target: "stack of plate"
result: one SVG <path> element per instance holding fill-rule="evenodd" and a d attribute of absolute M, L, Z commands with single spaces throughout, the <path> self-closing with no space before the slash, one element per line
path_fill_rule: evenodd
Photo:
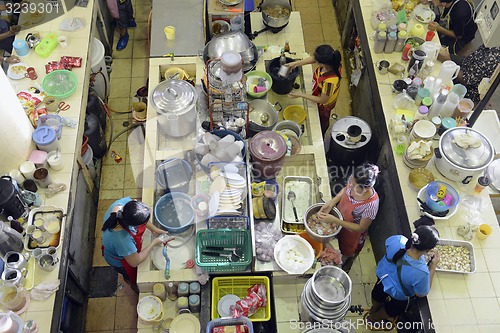
<path fill-rule="evenodd" d="M 225 168 L 226 169 L 219 170 L 212 183 L 209 191 L 211 195 L 209 203 L 209 216 L 222 215 L 242 215 L 242 201 L 245 197 L 247 192 L 247 183 L 245 177 L 241 176 L 235 169 L 235 171 Z"/>
<path fill-rule="evenodd" d="M 425 168 L 432 157 L 433 155 L 433 150 L 431 149 L 430 153 L 424 157 L 420 159 L 410 159 L 407 152 L 408 148 L 404 151 L 403 157 L 403 161 L 405 165 L 411 169 L 420 168 Z"/>
<path fill-rule="evenodd" d="M 436 133 L 436 127 L 431 121 L 423 119 L 418 121 L 414 124 L 412 129 L 410 133 L 410 141 L 429 140 L 433 138 Z"/>

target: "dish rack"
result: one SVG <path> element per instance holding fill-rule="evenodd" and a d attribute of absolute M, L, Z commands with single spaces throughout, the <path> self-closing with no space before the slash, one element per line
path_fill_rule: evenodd
<path fill-rule="evenodd" d="M 251 234 L 249 230 L 237 229 L 207 229 L 203 230 L 199 230 L 196 235 L 195 261 L 197 266 L 210 273 L 220 273 L 243 272 L 250 268 L 252 260 L 252 251 Z M 225 256 L 209 256 L 202 253 L 206 251 L 211 252 L 207 247 L 215 247 L 238 248 L 242 249 L 241 257 L 236 261 L 232 261 Z"/>
<path fill-rule="evenodd" d="M 253 322 L 261 322 L 270 320 L 271 316 L 270 280 L 267 276 L 239 276 L 237 277 L 217 277 L 212 280 L 211 318 L 214 319 L 220 318 L 217 308 L 218 303 L 221 298 L 226 295 L 233 294 L 237 296 L 241 299 L 247 296 L 249 288 L 256 284 L 264 284 L 266 288 L 266 295 L 267 301 L 266 305 L 257 310 L 249 319 Z M 245 318 L 244 316 L 237 319 Z"/>
<path fill-rule="evenodd" d="M 214 76 L 211 72 L 215 72 L 214 67 L 219 64 L 220 60 L 213 59 L 208 61 L 206 65 L 206 91 L 208 99 L 210 122 L 210 131 L 221 126 L 230 129 L 237 127 L 243 128 L 239 134 L 243 133 L 244 139 L 248 130 L 248 125 L 249 109 L 248 102 L 245 101 L 246 95 L 245 85 L 242 80 L 230 85 L 223 83 Z M 242 122 L 240 125 L 238 122 Z"/>

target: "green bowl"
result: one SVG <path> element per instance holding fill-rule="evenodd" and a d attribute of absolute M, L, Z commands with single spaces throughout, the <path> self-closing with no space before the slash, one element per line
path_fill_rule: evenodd
<path fill-rule="evenodd" d="M 266 95 L 271 88 L 273 83 L 273 81 L 270 75 L 266 72 L 255 70 L 254 71 L 250 71 L 245 74 L 245 75 L 247 79 L 246 86 L 246 90 L 248 95 L 254 98 L 260 98 Z M 264 78 L 266 81 L 266 90 L 259 92 L 255 93 L 253 90 L 254 87 L 257 83 L 258 78 Z"/>
<path fill-rule="evenodd" d="M 61 100 L 70 97 L 76 90 L 78 83 L 78 79 L 75 73 L 71 71 L 67 70 L 54 70 L 45 76 L 42 81 L 42 89 L 49 95 Z"/>

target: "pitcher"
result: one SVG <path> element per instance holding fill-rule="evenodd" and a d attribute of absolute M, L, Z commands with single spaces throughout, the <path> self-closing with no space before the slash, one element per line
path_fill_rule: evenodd
<path fill-rule="evenodd" d="M 427 56 L 425 60 L 429 60 L 436 61 L 439 53 L 440 48 L 438 44 L 435 43 L 430 41 L 426 41 L 421 45 L 417 48 L 425 52 Z"/>
<path fill-rule="evenodd" d="M 442 78 L 442 83 L 446 85 L 450 83 L 450 81 L 454 80 L 458 75 L 460 68 L 456 63 L 450 60 L 448 60 L 443 62 L 439 73 L 438 78 Z"/>

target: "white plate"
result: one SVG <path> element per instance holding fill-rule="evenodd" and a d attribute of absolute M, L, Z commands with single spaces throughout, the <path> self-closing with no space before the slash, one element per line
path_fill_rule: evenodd
<path fill-rule="evenodd" d="M 220 176 L 215 179 L 214 180 L 210 186 L 209 193 L 222 192 L 226 187 L 226 181 L 224 177 Z"/>
<path fill-rule="evenodd" d="M 413 13 L 414 13 L 415 20 L 421 23 L 427 24 L 433 21 L 435 21 L 434 20 L 436 16 L 434 12 L 428 7 L 422 6 L 418 6 L 415 9 Z"/>
<path fill-rule="evenodd" d="M 182 313 L 184 314 L 177 315 L 173 320 L 170 327 L 169 333 L 189 333 L 200 332 L 201 328 L 200 322 L 198 318 L 192 314 L 186 313 Z"/>
<path fill-rule="evenodd" d="M 242 213 L 236 210 L 218 210 L 215 215 L 223 215 L 234 216 L 238 216 Z"/>
<path fill-rule="evenodd" d="M 234 173 L 238 174 L 239 170 L 237 169 L 239 168 L 234 165 L 230 164 L 225 164 L 223 168 L 226 173 Z"/>
<path fill-rule="evenodd" d="M 212 194 L 212 195 L 209 202 L 209 215 L 212 216 L 216 214 L 219 205 L 220 197 L 220 193 L 218 192 L 216 192 Z"/>
<path fill-rule="evenodd" d="M 182 246 L 182 250 L 167 248 L 167 253 L 169 257 L 170 261 L 170 270 L 177 270 L 184 269 L 186 261 L 194 258 L 194 245 L 192 242 L 188 242 Z M 154 266 L 159 270 L 164 271 L 166 263 L 165 259 L 163 255 L 163 247 L 155 247 L 152 251 L 151 256 Z"/>
<path fill-rule="evenodd" d="M 217 305 L 217 309 L 220 316 L 221 317 L 229 317 L 231 316 L 230 309 L 231 306 L 237 304 L 235 303 L 241 299 L 236 295 L 232 294 L 228 294 L 228 295 L 223 296 L 219 301 Z"/>
<path fill-rule="evenodd" d="M 24 63 L 17 63 L 15 64 L 11 64 L 8 69 L 7 72 L 7 76 L 12 79 L 17 80 L 25 78 L 26 70 L 30 66 Z M 23 71 L 22 68 L 17 68 L 17 66 L 25 67 Z"/>
<path fill-rule="evenodd" d="M 243 177 L 237 173 L 229 172 L 225 172 L 221 171 L 220 173 L 219 171 L 219 175 L 224 177 L 228 179 L 239 183 L 239 182 L 243 182 L 245 181 L 244 177 Z"/>

